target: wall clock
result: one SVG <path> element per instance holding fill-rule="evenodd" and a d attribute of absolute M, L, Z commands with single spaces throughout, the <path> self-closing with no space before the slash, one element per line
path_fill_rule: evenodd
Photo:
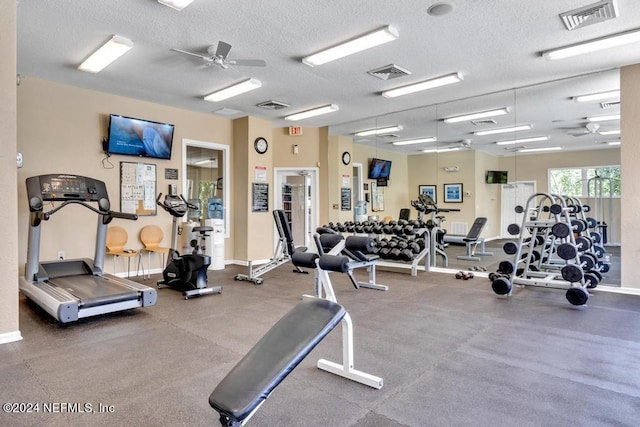
<path fill-rule="evenodd" d="M 349 152 L 346 151 L 342 153 L 342 161 L 344 165 L 348 165 L 351 161 L 351 156 Z"/>
<path fill-rule="evenodd" d="M 259 137 L 255 139 L 254 143 L 254 147 L 256 151 L 260 154 L 263 154 L 267 152 L 268 148 L 268 143 L 266 139 L 262 137 Z"/>

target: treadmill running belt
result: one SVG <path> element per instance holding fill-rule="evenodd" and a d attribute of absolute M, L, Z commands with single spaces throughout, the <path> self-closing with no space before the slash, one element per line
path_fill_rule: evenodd
<path fill-rule="evenodd" d="M 85 308 L 119 302 L 138 299 L 139 295 L 138 291 L 129 289 L 106 277 L 90 275 L 81 275 L 79 276 L 73 276 L 56 278 L 48 281 L 48 284 L 65 290 L 73 295 L 80 300 L 79 307 Z"/>

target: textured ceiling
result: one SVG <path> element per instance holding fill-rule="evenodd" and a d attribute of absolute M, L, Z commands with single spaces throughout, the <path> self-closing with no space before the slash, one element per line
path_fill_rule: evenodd
<path fill-rule="evenodd" d="M 604 147 L 605 137 L 595 134 L 572 136 L 583 131 L 586 116 L 620 112 L 617 106 L 603 111 L 597 102 L 585 106 L 571 101 L 570 96 L 618 88 L 618 67 L 640 62 L 640 43 L 558 61 L 549 61 L 540 56 L 542 51 L 640 27 L 640 1 L 618 0 L 619 18 L 567 31 L 558 14 L 590 4 L 591 0 L 483 1 L 448 0 L 454 9 L 444 16 L 430 16 L 427 11 L 436 1 L 413 0 L 391 1 L 300 1 L 196 0 L 181 13 L 151 0 L 23 0 L 18 2 L 18 73 L 77 86 L 210 114 L 223 108 L 238 111 L 232 118 L 250 115 L 271 120 L 274 126 L 330 126 L 330 133 L 346 135 L 383 124 L 401 124 L 404 130 L 394 133 L 398 139 L 437 135 L 440 144 L 450 145 L 467 139 L 472 147 L 498 155 L 508 155 L 511 151 L 495 145 L 496 137 L 477 137 L 469 132 L 490 126 L 465 123 L 450 126 L 438 120 L 449 115 L 509 106 L 511 113 L 496 119 L 496 127 L 525 123 L 533 123 L 534 129 L 517 133 L 517 137 L 550 135 L 549 145 L 562 145 L 566 150 Z M 394 25 L 400 36 L 393 42 L 312 69 L 301 62 L 301 57 L 386 25 Z M 133 40 L 134 48 L 97 75 L 76 70 L 79 63 L 114 34 Z M 221 40 L 232 45 L 229 59 L 265 59 L 267 67 L 205 67 L 201 59 L 174 52 L 171 48 L 203 53 Z M 455 72 L 463 73 L 464 82 L 393 99 L 382 98 L 380 91 Z M 204 95 L 249 77 L 261 80 L 262 88 L 216 104 L 203 101 Z M 337 112 L 293 123 L 282 119 L 285 115 L 331 103 L 339 105 Z M 366 73 L 392 63 L 410 71 L 411 75 L 383 81 Z M 430 145 L 397 147 L 388 145 L 393 138 L 356 139 L 356 142 L 410 154 Z M 271 99 L 290 104 L 288 108 L 268 111 L 255 105 Z M 619 128 L 618 122 L 605 122 L 601 128 Z M 171 118 L 144 117 L 166 121 Z"/>

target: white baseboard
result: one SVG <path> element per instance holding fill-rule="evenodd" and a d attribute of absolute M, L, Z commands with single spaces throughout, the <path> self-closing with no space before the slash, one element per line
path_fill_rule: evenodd
<path fill-rule="evenodd" d="M 0 334 L 0 345 L 8 343 L 22 340 L 22 337 L 20 331 L 13 331 L 15 332 L 3 333 L 5 334 Z"/>

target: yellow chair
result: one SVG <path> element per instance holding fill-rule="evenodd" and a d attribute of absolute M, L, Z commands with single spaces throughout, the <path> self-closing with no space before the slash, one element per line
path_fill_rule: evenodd
<path fill-rule="evenodd" d="M 149 276 L 150 278 L 151 262 L 151 253 L 160 253 L 162 256 L 162 268 L 165 264 L 165 254 L 169 254 L 170 248 L 160 246 L 164 236 L 161 228 L 155 225 L 147 225 L 142 228 L 140 232 L 140 239 L 144 246 L 143 251 L 148 252 L 148 260 Z"/>
<path fill-rule="evenodd" d="M 116 272 L 116 260 L 118 257 L 127 258 L 128 264 L 127 277 L 130 277 L 130 261 L 132 257 L 138 257 L 138 266 L 139 268 L 142 262 L 140 251 L 132 249 L 125 249 L 128 239 L 128 234 L 126 230 L 119 226 L 109 226 L 107 230 L 106 245 L 106 255 L 113 255 L 114 269 L 114 275 Z M 144 276 L 144 266 L 142 263 L 142 270 Z"/>

